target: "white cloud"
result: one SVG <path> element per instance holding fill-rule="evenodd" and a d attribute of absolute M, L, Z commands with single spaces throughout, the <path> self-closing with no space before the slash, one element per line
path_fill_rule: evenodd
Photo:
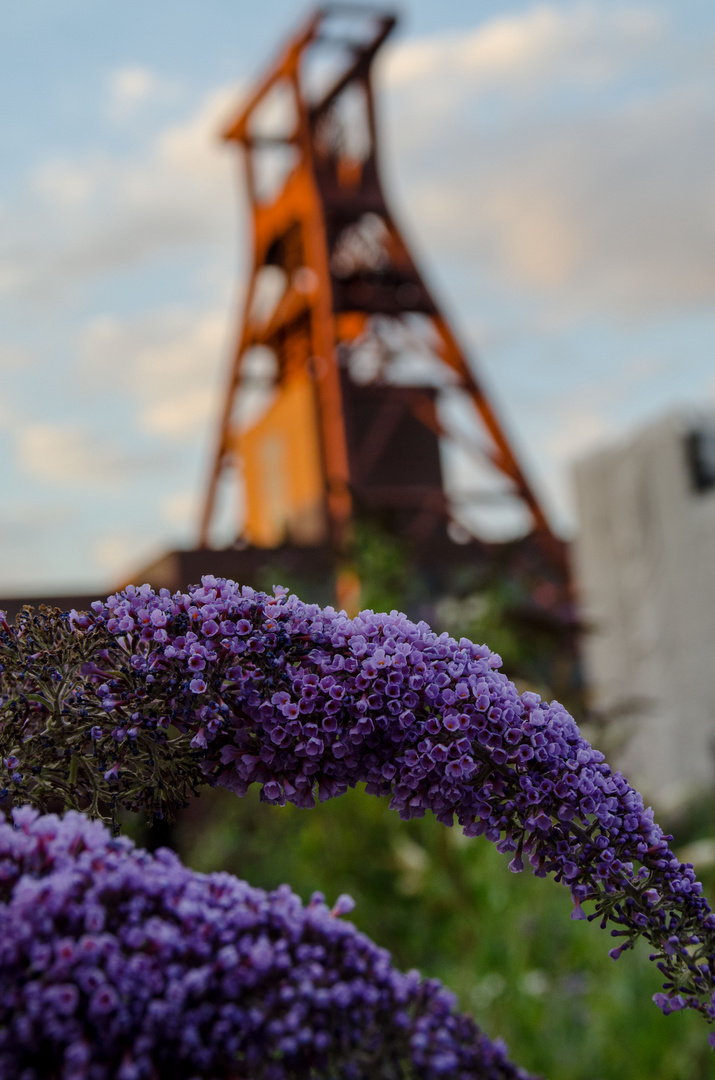
<path fill-rule="evenodd" d="M 561 422 L 542 445 L 542 449 L 562 466 L 569 464 L 575 458 L 612 439 L 617 431 L 612 421 L 599 410 L 582 406 L 577 407 L 564 409 L 561 415 Z"/>
<path fill-rule="evenodd" d="M 57 209 L 72 210 L 86 204 L 93 193 L 99 178 L 97 166 L 87 163 L 79 164 L 68 161 L 50 161 L 39 166 L 31 178 L 32 189 L 45 201 Z"/>
<path fill-rule="evenodd" d="M 508 93 L 538 84 L 540 89 L 567 81 L 573 86 L 593 86 L 611 79 L 617 71 L 633 64 L 634 52 L 649 48 L 661 36 L 663 24 L 658 12 L 642 4 L 602 7 L 593 2 L 581 2 L 570 5 L 537 4 L 518 14 L 498 16 L 467 33 L 452 32 L 406 42 L 395 47 L 386 62 L 386 83 L 393 90 L 408 90 L 423 105 L 436 100 L 442 109 L 458 101 L 467 84 L 471 91 L 482 92 L 497 88 Z"/>
<path fill-rule="evenodd" d="M 3 502 L 3 527 L 0 536 L 0 589 L 4 596 L 31 595 L 35 589 L 46 588 L 47 583 L 52 582 L 62 557 L 57 544 L 47 545 L 47 536 L 57 537 L 71 527 L 78 508 L 65 499 L 58 503 L 21 503 Z"/>
<path fill-rule="evenodd" d="M 228 313 L 219 309 L 195 312 L 171 309 L 152 313 L 134 322 L 124 322 L 108 317 L 97 319 L 85 330 L 80 343 L 81 368 L 84 379 L 92 378 L 104 391 L 119 390 L 131 398 L 136 409 L 138 426 L 148 433 L 181 440 L 203 433 L 217 412 L 220 381 L 227 359 L 226 353 Z"/>
<path fill-rule="evenodd" d="M 162 502 L 161 507 L 162 517 L 168 524 L 180 526 L 185 529 L 188 523 L 198 521 L 200 501 L 200 493 L 196 490 L 180 491 L 166 497 Z"/>
<path fill-rule="evenodd" d="M 0 343 L 0 371 L 11 371 L 29 368 L 35 363 L 35 358 L 29 350 L 13 345 Z"/>
<path fill-rule="evenodd" d="M 142 67 L 125 67 L 111 73 L 109 84 L 109 88 L 112 98 L 118 102 L 138 102 L 149 95 L 156 87 L 158 83 L 157 77 L 150 71 Z"/>
<path fill-rule="evenodd" d="M 10 255 L 0 260 L 0 296 L 4 293 L 10 294 L 21 291 L 26 286 L 29 276 L 28 267 L 24 264 L 24 260 Z"/>
<path fill-rule="evenodd" d="M 505 152 L 476 173 L 471 183 L 455 170 L 437 189 L 426 187 L 417 204 L 424 221 L 460 253 L 472 252 L 475 262 L 485 260 L 504 282 L 525 290 L 550 291 L 560 308 L 569 308 L 574 319 L 594 310 L 616 314 L 638 314 L 709 301 L 715 288 L 715 212 L 709 177 L 715 169 L 715 114 L 708 110 L 684 124 L 682 116 L 655 101 L 636 115 L 574 122 L 545 140 L 529 139 L 505 148 Z M 440 207 L 443 202 L 450 206 L 451 221 Z"/>
<path fill-rule="evenodd" d="M 715 199 L 710 178 L 715 171 L 715 119 L 712 66 L 705 48 L 696 56 L 674 46 L 673 31 L 656 12 L 640 6 L 577 4 L 560 8 L 546 5 L 492 21 L 465 38 L 437 38 L 408 44 L 395 54 L 387 81 L 393 88 L 389 130 L 397 173 L 410 217 L 417 222 L 422 244 L 444 261 L 532 297 L 565 313 L 573 322 L 596 312 L 610 316 L 633 316 L 710 302 L 715 288 Z"/>
<path fill-rule="evenodd" d="M 138 569 L 149 565 L 161 552 L 153 542 L 147 542 L 146 534 L 138 530 L 120 528 L 113 528 L 111 532 L 96 538 L 91 546 L 91 556 L 94 563 L 111 583 L 110 589 L 123 587 L 131 581 L 137 581 Z"/>
<path fill-rule="evenodd" d="M 112 72 L 109 79 L 109 88 L 110 98 L 113 104 L 120 105 L 132 104 L 143 100 L 152 94 L 160 84 L 156 75 L 144 67 L 138 66 L 127 66 Z"/>
<path fill-rule="evenodd" d="M 179 396 L 173 395 L 170 399 L 163 401 L 144 411 L 141 417 L 141 425 L 145 430 L 159 435 L 178 438 L 205 430 L 208 421 L 215 414 L 216 396 L 212 387 L 202 387 Z"/>
<path fill-rule="evenodd" d="M 54 296 L 85 280 L 182 250 L 207 249 L 214 253 L 227 244 L 236 201 L 234 155 L 218 138 L 237 95 L 235 87 L 220 87 L 211 92 L 192 115 L 161 130 L 146 151 L 124 159 L 95 151 L 85 157 L 47 160 L 29 175 L 24 203 L 6 215 L 0 246 L 0 294 Z"/>
<path fill-rule="evenodd" d="M 575 526 L 571 473 L 574 461 L 618 439 L 635 423 L 641 423 L 648 414 L 648 406 L 643 406 L 644 392 L 652 392 L 659 380 L 668 379 L 667 365 L 658 356 L 637 354 L 620 363 L 609 363 L 605 360 L 600 372 L 583 373 L 574 379 L 572 369 L 570 385 L 552 393 L 542 401 L 539 410 L 528 417 L 528 443 L 538 447 L 538 476 L 560 528 L 571 534 Z"/>
<path fill-rule="evenodd" d="M 112 71 L 107 80 L 106 98 L 107 102 L 106 113 L 109 120 L 115 124 L 122 125 L 128 122 L 134 123 L 139 112 L 145 117 L 156 111 L 157 106 L 163 107 L 172 103 L 179 99 L 181 94 L 181 85 L 139 64 L 129 64 Z"/>
<path fill-rule="evenodd" d="M 140 465 L 139 461 L 131 457 L 123 446 L 110 443 L 86 427 L 62 423 L 33 423 L 21 427 L 18 433 L 18 458 L 21 469 L 28 477 L 45 482 L 80 487 L 104 487 L 122 484 L 130 480 Z"/>

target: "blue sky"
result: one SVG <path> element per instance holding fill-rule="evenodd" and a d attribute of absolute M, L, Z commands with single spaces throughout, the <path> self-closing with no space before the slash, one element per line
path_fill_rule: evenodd
<path fill-rule="evenodd" d="M 0 595 L 39 589 L 105 589 L 168 547 L 193 543 L 200 494 L 241 290 L 246 235 L 236 156 L 215 137 L 245 88 L 308 9 L 294 0 L 100 3 L 88 0 L 5 0 L 0 65 L 3 112 L 0 165 Z M 715 404 L 715 8 L 695 0 L 523 3 L 411 0 L 378 69 L 386 185 L 396 214 L 483 379 L 560 529 L 574 529 L 568 467 L 575 456 L 671 409 L 702 410 Z"/>

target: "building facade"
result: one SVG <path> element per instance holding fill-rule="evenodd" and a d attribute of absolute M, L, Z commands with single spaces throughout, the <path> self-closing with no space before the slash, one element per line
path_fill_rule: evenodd
<path fill-rule="evenodd" d="M 580 529 L 574 548 L 574 564 L 584 632 L 583 649 L 585 672 L 594 709 L 620 736 L 615 758 L 627 777 L 661 806 L 678 804 L 713 786 L 715 779 L 715 445 L 715 416 L 695 422 L 682 416 L 669 416 L 648 426 L 618 444 L 591 454 L 574 467 Z"/>

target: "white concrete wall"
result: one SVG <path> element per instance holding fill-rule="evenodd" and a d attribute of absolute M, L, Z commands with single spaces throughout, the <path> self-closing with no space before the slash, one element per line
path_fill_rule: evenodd
<path fill-rule="evenodd" d="M 630 735 L 618 762 L 629 779 L 661 805 L 679 802 L 700 790 L 715 787 L 715 487 L 699 493 L 692 486 L 685 439 L 692 426 L 684 418 L 670 417 L 653 424 L 625 441 L 580 460 L 574 470 L 580 525 L 573 555 L 582 618 L 589 628 L 584 644 L 586 673 L 594 707 L 625 722 Z"/>

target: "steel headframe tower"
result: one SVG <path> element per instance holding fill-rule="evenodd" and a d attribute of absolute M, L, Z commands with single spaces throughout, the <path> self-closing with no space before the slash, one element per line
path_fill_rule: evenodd
<path fill-rule="evenodd" d="M 243 539 L 253 546 L 271 548 L 285 542 L 306 545 L 330 542 L 338 553 L 346 548 L 355 512 L 394 508 L 400 527 L 417 538 L 438 518 L 444 526 L 455 510 L 442 482 L 438 440 L 456 437 L 471 452 L 475 477 L 488 477 L 477 497 L 487 502 L 506 498 L 520 507 L 524 532 L 536 540 L 554 569 L 563 568 L 563 545 L 552 534 L 544 513 L 475 374 L 418 269 L 388 207 L 380 182 L 371 73 L 375 56 L 395 24 L 395 16 L 359 5 L 320 8 L 259 82 L 236 119 L 224 130 L 224 138 L 242 145 L 255 242 L 241 332 L 232 366 L 201 525 L 201 546 L 208 547 L 219 479 L 227 466 L 242 472 L 247 512 Z M 471 433 L 459 437 L 439 399 L 446 394 L 467 400 L 472 412 Z M 263 393 L 264 415 L 252 425 L 237 413 L 258 393 Z M 416 357 L 423 385 L 409 385 Z"/>

